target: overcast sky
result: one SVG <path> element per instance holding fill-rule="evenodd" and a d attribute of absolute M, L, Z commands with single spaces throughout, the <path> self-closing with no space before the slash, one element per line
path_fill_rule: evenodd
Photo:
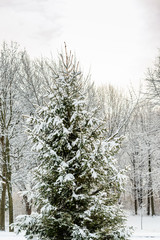
<path fill-rule="evenodd" d="M 5 41 L 9 42 L 14 41 L 18 42 L 22 48 L 25 47 L 31 56 L 36 57 L 41 55 L 48 56 L 52 52 L 56 59 L 57 52 L 63 47 L 64 40 L 67 44 L 69 49 L 76 53 L 77 59 L 79 59 L 83 70 L 86 74 L 90 70 L 93 79 L 97 84 L 102 83 L 111 83 L 115 85 L 124 87 L 128 86 L 131 81 L 133 85 L 138 85 L 140 81 L 144 78 L 144 74 L 148 67 L 152 67 L 156 56 L 160 47 L 160 0 L 0 0 L 0 42 Z"/>

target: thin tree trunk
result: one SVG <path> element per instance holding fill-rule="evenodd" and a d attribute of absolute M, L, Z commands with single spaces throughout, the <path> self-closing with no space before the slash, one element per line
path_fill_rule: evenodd
<path fill-rule="evenodd" d="M 2 186 L 2 191 L 1 202 L 0 206 L 1 204 L 0 208 L 1 206 L 1 212 L 0 210 L 1 214 L 0 219 L 1 219 L 0 224 L 1 222 L 0 229 L 0 230 L 5 231 L 5 209 L 6 195 L 6 183 L 3 183 Z"/>
<path fill-rule="evenodd" d="M 14 228 L 10 226 L 10 224 L 14 223 L 13 222 L 13 204 L 12 191 L 12 187 L 10 181 L 7 185 L 8 195 L 9 206 L 9 232 L 13 232 L 14 230 Z"/>
<path fill-rule="evenodd" d="M 139 183 L 137 187 L 137 188 L 138 202 L 140 207 L 142 207 L 143 201 L 143 195 L 142 182 L 142 178 L 140 173 L 139 179 Z"/>
<path fill-rule="evenodd" d="M 5 148 L 4 137 L 3 135 L 0 139 L 1 140 L 2 156 L 2 175 L 3 179 L 1 180 L 3 181 L 2 186 L 2 191 L 0 205 L 0 214 L 1 212 L 0 219 L 0 230 L 4 231 L 5 229 L 5 211 L 6 195 L 6 182 L 3 180 L 6 180 L 6 159 Z"/>
<path fill-rule="evenodd" d="M 148 189 L 147 198 L 147 214 L 149 217 L 150 213 L 150 191 Z"/>
<path fill-rule="evenodd" d="M 143 201 L 143 181 L 142 183 L 143 179 L 142 181 L 142 175 L 140 175 L 140 205 L 142 209 Z"/>
<path fill-rule="evenodd" d="M 134 190 L 133 188 L 134 200 L 134 208 L 135 214 L 136 216 L 138 211 L 138 207 L 137 192 L 137 188 L 136 179 L 136 175 L 135 160 L 135 156 L 133 153 L 133 168 L 134 172 L 133 170 L 134 177 L 133 175 L 133 184 Z"/>
<path fill-rule="evenodd" d="M 153 189 L 151 192 L 151 208 L 152 216 L 156 215 L 155 214 L 154 202 Z"/>
<path fill-rule="evenodd" d="M 14 231 L 14 228 L 11 228 L 10 224 L 14 223 L 13 222 L 13 205 L 12 190 L 11 175 L 11 171 L 10 156 L 10 149 L 8 135 L 6 138 L 6 151 L 7 167 L 7 189 L 8 193 L 9 209 L 9 231 L 12 232 Z"/>
<path fill-rule="evenodd" d="M 155 215 L 154 200 L 153 186 L 152 181 L 152 175 L 151 177 L 152 172 L 151 161 L 151 155 L 149 150 L 148 157 L 148 164 L 149 178 L 149 191 L 150 195 L 149 193 L 151 208 L 152 216 Z"/>
<path fill-rule="evenodd" d="M 135 215 L 137 215 L 138 207 L 137 194 L 137 188 L 135 180 L 135 176 L 134 179 L 134 205 Z"/>
<path fill-rule="evenodd" d="M 135 214 L 136 216 L 137 214 L 138 206 L 137 201 L 136 192 L 135 194 L 134 198 L 135 196 L 134 202 Z"/>
<path fill-rule="evenodd" d="M 25 203 L 26 213 L 27 215 L 31 215 L 32 207 L 28 200 L 27 196 L 23 196 L 23 198 Z"/>

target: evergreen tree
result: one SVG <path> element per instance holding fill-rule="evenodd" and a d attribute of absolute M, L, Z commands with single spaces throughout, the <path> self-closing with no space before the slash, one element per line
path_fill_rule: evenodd
<path fill-rule="evenodd" d="M 104 123 L 96 118 L 94 112 L 88 112 L 86 104 L 85 93 L 83 86 L 82 76 L 71 54 L 68 54 L 66 49 L 65 55 L 60 55 L 59 67 L 55 71 L 53 92 L 49 95 L 49 100 L 44 107 L 39 107 L 36 118 L 30 118 L 30 124 L 34 127 L 29 130 L 34 143 L 34 150 L 38 152 L 38 167 L 36 170 L 36 184 L 35 189 L 37 193 L 36 198 L 36 205 L 39 213 L 34 213 L 30 216 L 22 216 L 18 218 L 16 223 L 20 230 L 26 230 L 26 235 L 28 239 L 37 234 L 40 239 L 51 240 L 92 240 L 97 239 L 101 240 L 112 239 L 127 239 L 128 234 L 124 226 L 125 219 L 121 210 L 118 204 L 118 200 L 122 189 L 123 175 L 117 170 L 114 156 L 118 149 L 120 139 L 109 141 L 105 139 L 105 132 Z"/>

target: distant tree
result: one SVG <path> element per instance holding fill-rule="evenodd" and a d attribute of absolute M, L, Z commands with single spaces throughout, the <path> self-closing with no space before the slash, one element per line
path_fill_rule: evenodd
<path fill-rule="evenodd" d="M 158 192 L 159 172 L 159 122 L 158 120 L 159 118 L 157 109 L 154 109 L 152 104 L 145 100 L 143 104 L 139 105 L 133 115 L 128 127 L 128 130 L 126 136 L 126 146 L 124 146 L 124 152 L 128 154 L 129 158 L 129 163 L 131 170 L 129 173 L 131 184 L 135 213 L 136 215 L 138 212 L 138 208 L 146 205 L 146 211 L 148 215 L 155 215 L 156 211 L 155 206 L 155 202 L 156 196 Z"/>
<path fill-rule="evenodd" d="M 153 68 L 149 68 L 147 73 L 146 74 L 146 79 L 145 77 L 146 85 L 146 94 L 147 98 L 153 101 L 155 105 L 160 105 L 160 59 L 159 55 L 156 59 L 155 64 Z"/>
<path fill-rule="evenodd" d="M 105 127 L 104 122 L 96 118 L 94 112 L 88 112 L 83 85 L 82 76 L 78 69 L 72 55 L 67 53 L 66 47 L 65 55 L 60 55 L 59 64 L 54 76 L 54 85 L 50 94 L 49 100 L 44 107 L 39 107 L 36 113 L 36 117 L 29 118 L 29 126 L 30 124 L 34 127 L 28 130 L 34 143 L 34 148 L 38 155 L 38 164 L 35 177 L 36 185 L 35 189 L 36 193 L 36 205 L 39 212 L 28 216 L 19 217 L 16 224 L 19 228 L 19 231 L 25 230 L 28 239 L 35 234 L 41 239 L 56 239 L 92 240 L 97 239 L 101 240 L 112 239 L 127 239 L 128 236 L 124 224 L 125 219 L 118 203 L 118 201 L 122 188 L 123 176 L 116 167 L 116 161 L 114 157 L 119 148 L 120 138 L 110 141 L 104 138 Z"/>
<path fill-rule="evenodd" d="M 1 184 L 0 209 L 0 230 L 5 230 L 5 214 L 6 196 L 8 197 L 9 209 L 9 224 L 13 223 L 13 208 L 12 187 L 12 163 L 13 143 L 15 139 L 16 131 L 17 126 L 20 120 L 20 112 L 17 95 L 16 88 L 16 82 L 19 76 L 20 66 L 21 53 L 18 49 L 18 45 L 13 43 L 9 46 L 4 42 L 0 51 L 0 166 L 1 172 L 0 177 L 2 181 Z M 11 227 L 9 231 L 12 231 Z"/>
<path fill-rule="evenodd" d="M 31 152 L 32 145 L 26 134 L 24 127 L 25 121 L 25 115 L 34 115 L 35 113 L 36 106 L 42 105 L 43 99 L 44 77 L 42 80 L 40 73 L 40 68 L 37 60 L 31 60 L 25 50 L 22 54 L 20 64 L 21 68 L 20 68 L 18 80 L 16 81 L 16 85 L 18 100 L 19 109 L 21 110 L 21 116 L 20 114 L 19 124 L 16 129 L 17 133 L 16 134 L 16 138 L 14 142 L 14 154 L 13 175 L 13 182 L 16 187 L 16 189 L 22 197 L 22 201 L 24 205 L 26 210 L 26 214 L 30 215 L 32 208 L 32 201 L 31 194 L 33 185 L 32 173 L 32 169 L 36 166 L 36 162 L 35 155 Z"/>
<path fill-rule="evenodd" d="M 16 185 L 19 191 L 26 191 L 23 197 L 26 204 L 26 211 L 28 208 L 28 214 L 30 211 L 30 206 L 27 200 L 27 192 L 31 175 L 31 171 L 35 163 L 33 155 L 31 153 L 31 143 L 27 140 L 27 136 L 24 132 L 24 115 L 29 114 L 34 114 L 36 104 L 40 104 L 42 102 L 40 84 L 37 79 L 38 72 L 33 61 L 30 60 L 25 51 L 21 51 L 17 43 L 8 44 L 4 42 L 1 47 L 0 54 L 0 168 L 0 177 L 1 181 L 0 192 L 0 229 L 5 231 L 5 222 L 6 198 L 8 202 L 9 218 L 9 224 L 13 223 L 13 204 L 12 191 L 13 185 Z M 11 226 L 8 230 L 12 231 Z"/>
<path fill-rule="evenodd" d="M 130 97 L 125 95 L 122 91 L 109 84 L 110 85 L 103 85 L 102 87 L 98 87 L 97 90 L 97 99 L 100 110 L 99 113 L 104 119 L 106 123 L 106 136 L 110 137 L 116 134 L 125 134 L 126 128 L 129 122 L 129 120 L 136 106 L 136 103 L 131 101 Z"/>

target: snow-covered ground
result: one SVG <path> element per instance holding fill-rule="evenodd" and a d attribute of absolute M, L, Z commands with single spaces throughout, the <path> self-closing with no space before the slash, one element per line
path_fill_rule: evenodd
<path fill-rule="evenodd" d="M 26 240 L 26 239 L 23 234 L 18 234 L 18 235 L 14 233 L 5 232 L 1 232 L 0 230 L 0 240 Z M 35 240 L 38 238 L 34 238 L 31 240 Z"/>
<path fill-rule="evenodd" d="M 143 216 L 141 220 L 141 216 L 129 216 L 128 219 L 128 225 L 134 227 L 135 231 L 131 239 L 132 240 L 160 240 L 160 216 L 149 217 L 147 216 Z M 0 232 L 0 240 L 25 240 L 23 234 L 15 235 L 17 234 L 5 232 Z"/>
<path fill-rule="evenodd" d="M 26 240 L 23 236 L 22 234 L 16 235 L 15 233 L 1 232 L 0 233 L 0 240 Z"/>
<path fill-rule="evenodd" d="M 129 216 L 128 219 L 128 224 L 129 226 L 133 226 L 135 231 L 134 231 L 133 235 L 131 239 L 134 240 L 149 240 L 151 239 L 156 240 L 160 240 L 160 216 L 156 216 L 152 217 L 148 216 L 143 216 L 141 219 L 141 216 Z"/>

